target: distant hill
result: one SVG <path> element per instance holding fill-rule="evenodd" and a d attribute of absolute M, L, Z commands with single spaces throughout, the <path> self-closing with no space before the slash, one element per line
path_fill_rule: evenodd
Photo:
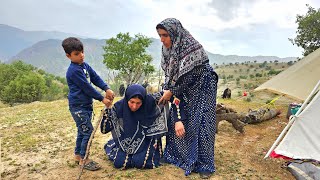
<path fill-rule="evenodd" d="M 5 61 L 6 61 L 11 57 L 15 55 L 24 49 L 29 47 L 34 44 L 40 41 L 50 39 L 63 39 L 70 36 L 74 36 L 79 37 L 78 35 L 73 34 L 54 31 L 26 31 L 10 26 L 2 24 L 0 24 L 0 60 Z"/>
<path fill-rule="evenodd" d="M 64 76 L 67 68 L 69 64 L 61 46 L 62 39 L 71 36 L 79 37 L 78 35 L 60 32 L 34 31 L 26 31 L 9 26 L 0 24 L 0 61 L 9 63 L 15 60 L 20 60 L 33 65 L 55 75 Z M 108 72 L 105 66 L 102 62 L 103 58 L 102 54 L 104 53 L 102 48 L 105 44 L 105 39 L 82 39 L 85 47 L 86 61 L 91 64 L 96 71 L 103 76 L 106 77 Z M 225 64 L 249 61 L 253 62 L 255 61 L 260 62 L 277 60 L 280 62 L 296 61 L 296 57 L 281 58 L 274 56 L 246 56 L 228 55 L 214 54 L 210 52 L 207 52 L 210 60 L 210 64 Z M 159 39 L 151 38 L 152 44 L 148 47 L 147 51 L 153 58 L 153 63 L 156 68 L 159 68 L 161 57 L 161 48 L 162 44 Z"/>
<path fill-rule="evenodd" d="M 23 50 L 9 60 L 8 63 L 17 60 L 21 60 L 27 63 L 31 64 L 44 70 L 55 75 L 64 76 L 67 68 L 69 64 L 62 48 L 61 45 L 62 40 L 52 39 L 41 41 L 35 44 L 30 47 Z M 86 60 L 98 73 L 104 77 L 108 76 L 107 75 L 107 69 L 103 63 L 102 64 L 104 52 L 102 48 L 105 44 L 105 40 L 91 39 L 80 39 L 83 41 L 85 49 Z M 225 63 L 225 64 L 238 62 L 253 61 L 261 62 L 278 60 L 280 62 L 286 62 L 297 59 L 293 57 L 285 58 L 279 58 L 275 56 L 256 56 L 252 57 L 248 56 L 240 56 L 232 55 L 226 56 L 218 54 L 214 54 L 207 52 L 210 60 L 210 64 L 221 64 Z M 148 47 L 147 52 L 151 54 L 153 58 L 153 63 L 158 69 L 161 61 L 161 42 L 157 39 L 152 38 L 152 44 Z"/>
<path fill-rule="evenodd" d="M 35 44 L 30 47 L 23 50 L 16 55 L 11 58 L 7 63 L 10 63 L 16 60 L 21 60 L 25 62 L 33 65 L 55 75 L 64 76 L 70 62 L 70 60 L 66 57 L 61 45 L 62 40 L 52 39 L 48 39 L 50 40 L 41 41 Z M 81 39 L 84 45 L 85 50 L 85 61 L 89 63 L 95 70 L 100 76 L 107 77 L 108 71 L 106 67 L 103 63 L 103 56 L 104 52 L 102 47 L 105 46 L 105 40 L 91 39 Z M 153 58 L 153 63 L 157 69 L 160 65 L 161 57 L 161 43 L 156 39 L 152 39 L 152 43 L 147 50 L 147 53 L 151 54 Z"/>
<path fill-rule="evenodd" d="M 273 61 L 277 60 L 280 62 L 286 62 L 293 61 L 297 60 L 297 57 L 292 57 L 280 58 L 276 56 L 245 56 L 231 55 L 227 55 L 213 54 L 209 52 L 207 52 L 210 62 L 210 64 L 214 64 L 215 63 L 219 65 L 225 63 L 225 64 L 238 62 L 240 63 L 248 61 L 252 62 L 256 61 L 261 63 L 265 61 L 270 62 L 268 61 Z"/>
<path fill-rule="evenodd" d="M 21 60 L 25 62 L 33 65 L 46 71 L 47 72 L 64 77 L 67 69 L 70 63 L 70 61 L 66 56 L 64 51 L 61 45 L 62 40 L 52 39 L 48 39 L 50 40 L 41 41 L 22 51 L 15 56 L 11 58 L 8 62 L 9 63 L 15 60 Z M 81 39 L 84 45 L 85 49 L 85 61 L 89 63 L 93 67 L 97 73 L 101 75 L 103 74 L 107 75 L 107 70 L 105 66 L 102 62 L 103 57 L 102 56 L 103 52 L 102 47 L 105 43 L 105 40 L 87 39 Z"/>

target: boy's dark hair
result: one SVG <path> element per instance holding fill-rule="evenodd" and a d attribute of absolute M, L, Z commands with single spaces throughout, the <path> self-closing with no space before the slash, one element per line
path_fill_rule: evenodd
<path fill-rule="evenodd" d="M 83 46 L 82 42 L 78 39 L 74 37 L 70 37 L 65 39 L 62 41 L 62 46 L 65 52 L 65 53 L 70 55 L 72 52 L 73 51 L 83 51 Z"/>

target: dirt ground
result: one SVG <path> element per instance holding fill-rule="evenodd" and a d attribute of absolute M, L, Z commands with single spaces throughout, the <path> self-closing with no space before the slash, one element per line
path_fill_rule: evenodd
<path fill-rule="evenodd" d="M 2 168 L 1 179 L 77 179 L 79 172 L 79 167 L 73 163 L 73 149 L 75 140 L 76 128 L 67 107 L 67 100 L 60 100 L 52 102 L 39 102 L 11 107 L 0 108 L 0 118 L 1 162 Z M 219 126 L 219 134 L 216 135 L 215 152 L 215 158 L 216 172 L 210 179 L 278 179 L 285 180 L 294 178 L 286 169 L 281 167 L 285 161 L 280 159 L 263 159 L 266 153 L 287 123 L 286 115 L 287 105 L 275 106 L 283 112 L 280 116 L 271 120 L 258 124 L 245 126 L 245 134 L 238 133 L 227 121 L 222 121 Z M 92 144 L 90 157 L 98 162 L 102 165 L 102 169 L 95 172 L 85 171 L 80 179 L 180 179 L 199 179 L 199 174 L 193 173 L 187 178 L 182 170 L 172 165 L 166 164 L 156 169 L 146 170 L 133 169 L 121 170 L 115 169 L 107 159 L 103 149 L 103 146 L 110 137 L 110 133 L 106 135 L 101 134 L 98 129 Z M 241 100 L 218 100 L 221 102 L 233 108 L 239 112 L 247 112 L 249 108 L 254 109 L 263 106 L 263 103 L 248 102 Z M 101 108 L 101 104 L 95 102 L 95 112 L 96 118 L 92 124 L 96 124 Z"/>

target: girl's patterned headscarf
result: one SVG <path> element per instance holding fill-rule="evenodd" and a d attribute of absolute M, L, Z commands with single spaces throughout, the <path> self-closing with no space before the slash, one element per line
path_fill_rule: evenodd
<path fill-rule="evenodd" d="M 168 32 L 171 39 L 172 45 L 168 50 L 165 46 L 162 46 L 162 57 L 161 64 L 162 68 L 165 72 L 166 79 L 165 84 L 170 87 L 173 87 L 180 77 L 189 72 L 195 67 L 209 62 L 208 56 L 200 43 L 192 37 L 192 35 L 185 29 L 183 27 L 179 20 L 172 18 L 168 18 L 157 24 L 161 26 Z"/>

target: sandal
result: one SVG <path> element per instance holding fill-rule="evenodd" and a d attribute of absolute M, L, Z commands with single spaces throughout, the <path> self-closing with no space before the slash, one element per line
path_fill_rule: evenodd
<path fill-rule="evenodd" d="M 209 179 L 211 177 L 212 173 L 210 172 L 205 172 L 207 171 L 203 172 L 198 173 L 200 174 L 200 178 L 203 179 Z"/>
<path fill-rule="evenodd" d="M 84 165 L 84 169 L 91 171 L 95 171 L 101 169 L 101 167 L 97 162 L 91 161 L 89 162 Z"/>
<path fill-rule="evenodd" d="M 76 154 L 74 156 L 74 160 L 75 164 L 79 164 L 80 160 L 81 160 L 81 156 Z"/>

